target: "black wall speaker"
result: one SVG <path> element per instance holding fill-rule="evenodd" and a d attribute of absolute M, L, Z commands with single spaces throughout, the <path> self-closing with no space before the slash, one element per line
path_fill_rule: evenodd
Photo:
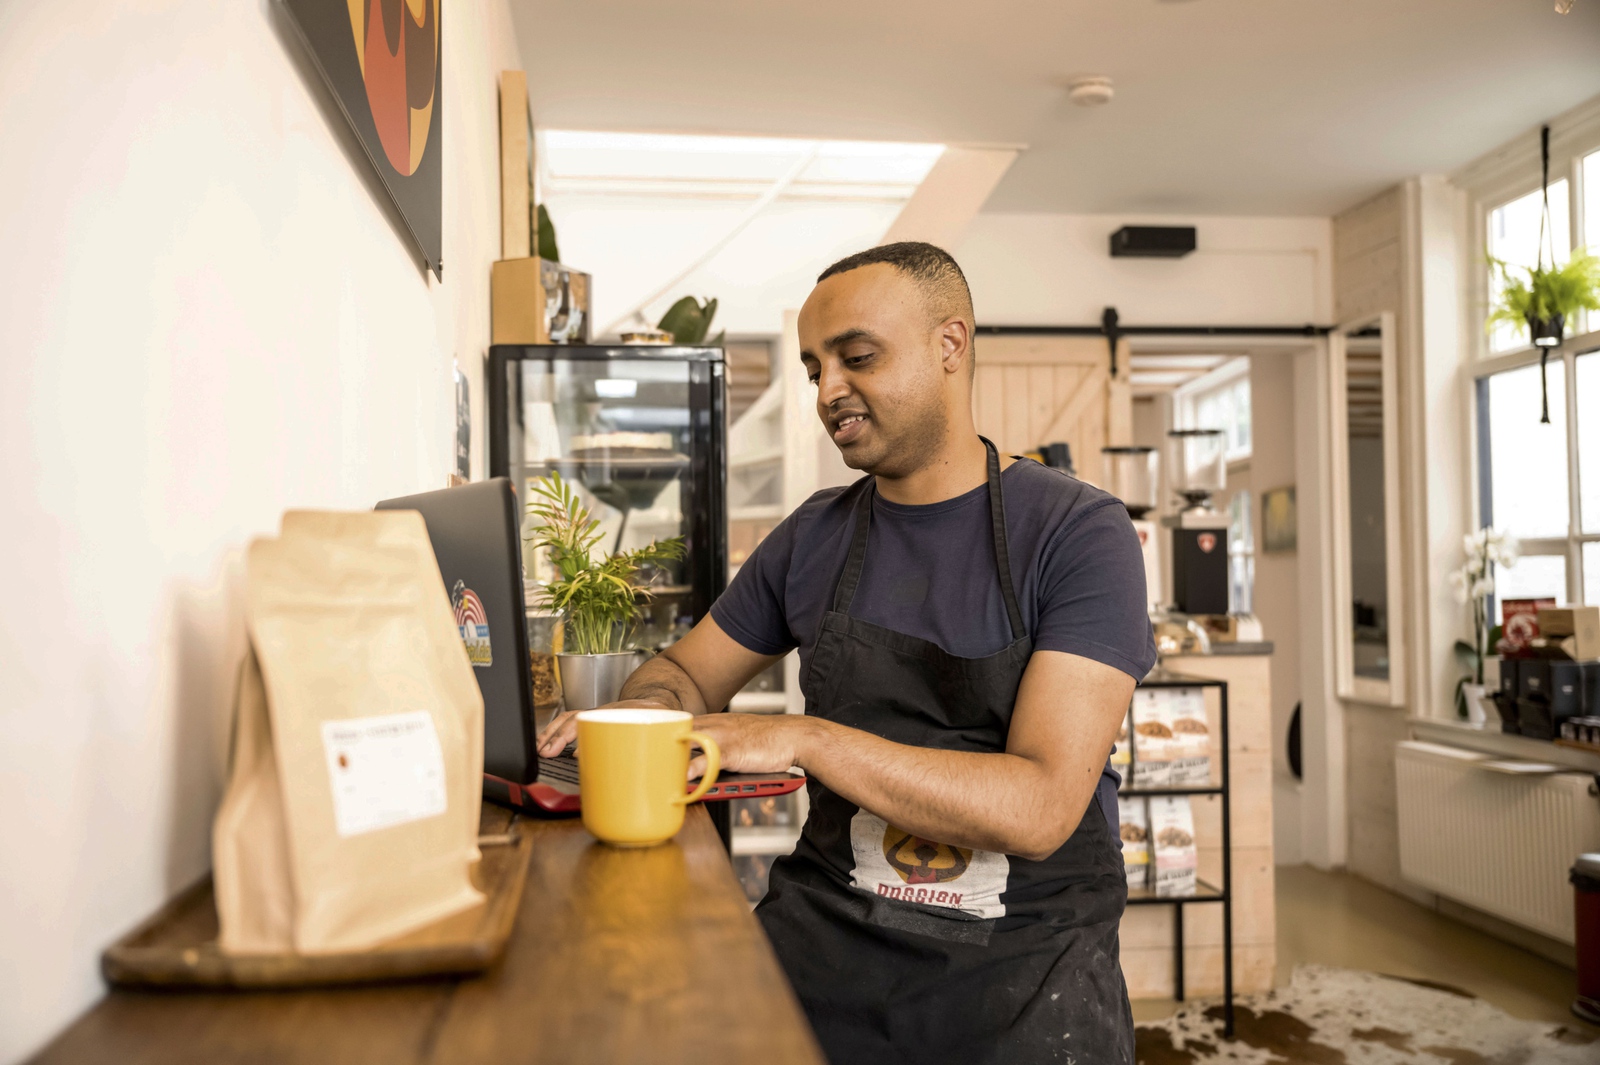
<path fill-rule="evenodd" d="M 1141 226 L 1125 226 L 1110 235 L 1110 253 L 1112 257 L 1143 257 L 1176 258 L 1186 255 L 1196 249 L 1196 228 L 1191 226 L 1175 227 Z"/>

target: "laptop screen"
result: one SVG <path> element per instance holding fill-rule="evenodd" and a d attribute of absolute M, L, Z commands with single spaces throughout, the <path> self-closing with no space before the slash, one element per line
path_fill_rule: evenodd
<path fill-rule="evenodd" d="M 423 516 L 446 589 L 484 701 L 484 772 L 519 783 L 531 783 L 536 777 L 535 731 L 523 592 L 517 499 L 507 478 L 494 479 L 380 502 L 376 508 L 417 510 Z"/>

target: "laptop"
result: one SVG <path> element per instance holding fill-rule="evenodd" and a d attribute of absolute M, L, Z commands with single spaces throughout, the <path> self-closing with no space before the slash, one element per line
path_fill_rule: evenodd
<path fill-rule="evenodd" d="M 503 477 L 380 502 L 376 510 L 416 510 L 422 515 L 484 702 L 484 799 L 527 813 L 571 814 L 580 811 L 578 762 L 571 747 L 558 758 L 539 758 L 523 589 L 519 508 L 510 480 Z M 763 797 L 791 792 L 804 785 L 804 777 L 793 773 L 757 774 L 723 773 L 704 797 L 705 801 Z"/>

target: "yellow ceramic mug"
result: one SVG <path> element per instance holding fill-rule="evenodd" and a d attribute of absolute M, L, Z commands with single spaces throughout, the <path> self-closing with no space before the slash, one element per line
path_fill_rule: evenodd
<path fill-rule="evenodd" d="M 583 711 L 577 715 L 579 773 L 583 824 L 594 837 L 617 846 L 644 847 L 670 840 L 682 828 L 686 805 L 699 799 L 715 784 L 720 766 L 720 750 L 711 738 L 692 730 L 693 716 L 687 712 L 647 708 L 611 708 Z M 707 770 L 697 788 L 685 795 L 691 742 L 699 744 L 706 754 Z"/>

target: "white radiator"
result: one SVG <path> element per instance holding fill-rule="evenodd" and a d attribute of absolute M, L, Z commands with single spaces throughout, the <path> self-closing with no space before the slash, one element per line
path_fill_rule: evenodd
<path fill-rule="evenodd" d="M 1406 881 L 1569 944 L 1574 943 L 1574 900 L 1567 874 L 1577 854 L 1600 850 L 1600 800 L 1589 793 L 1594 777 L 1577 771 L 1538 776 L 1510 775 L 1483 767 L 1493 756 L 1411 740 L 1398 744 L 1395 752 L 1401 872 Z"/>

